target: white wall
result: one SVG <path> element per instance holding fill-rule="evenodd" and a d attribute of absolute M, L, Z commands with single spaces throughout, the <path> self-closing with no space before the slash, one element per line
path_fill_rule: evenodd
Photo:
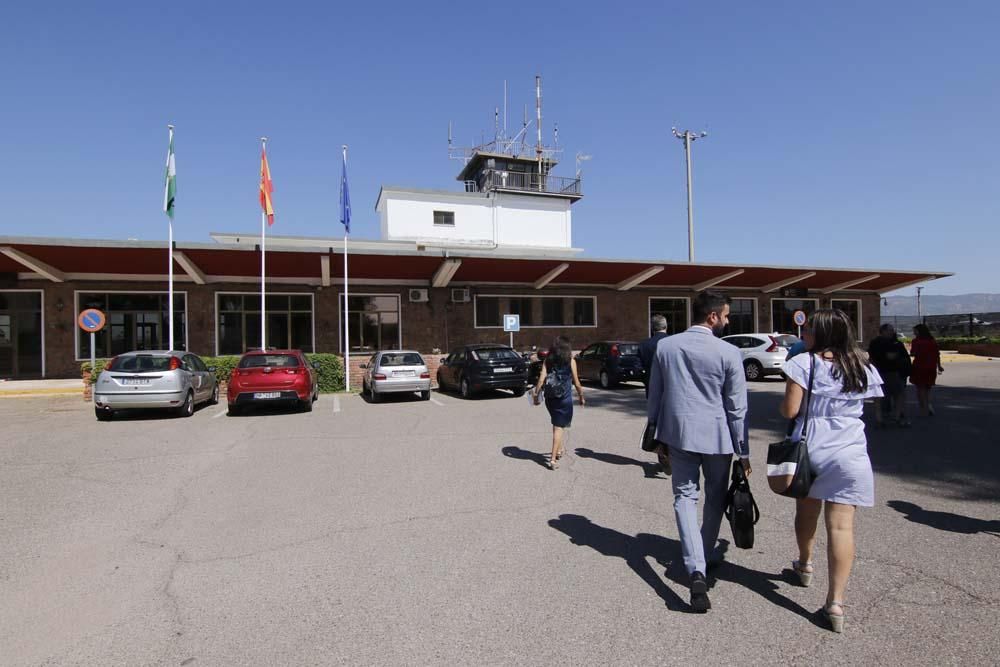
<path fill-rule="evenodd" d="M 382 240 L 440 241 L 493 246 L 494 240 L 494 215 L 496 223 L 497 245 L 572 248 L 570 200 L 551 197 L 539 197 L 498 193 L 495 200 L 485 194 L 447 193 L 429 193 L 383 190 L 379 211 Z M 453 227 L 433 224 L 433 214 L 435 210 L 455 212 L 455 223 Z"/>

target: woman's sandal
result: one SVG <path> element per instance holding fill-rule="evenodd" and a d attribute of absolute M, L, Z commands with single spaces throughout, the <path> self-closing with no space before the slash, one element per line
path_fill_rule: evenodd
<path fill-rule="evenodd" d="M 559 468 L 559 464 L 558 459 L 554 459 L 550 457 L 550 458 L 548 462 L 548 468 L 551 470 L 555 470 Z"/>
<path fill-rule="evenodd" d="M 838 601 L 834 601 L 823 608 L 823 612 L 831 626 L 832 631 L 836 633 L 842 633 L 844 628 L 845 618 L 844 608 L 845 604 Z M 841 614 L 833 614 L 830 609 L 834 607 L 841 607 Z"/>
<path fill-rule="evenodd" d="M 812 561 L 808 561 L 803 564 L 797 560 L 792 561 L 792 569 L 798 577 L 801 586 L 805 587 L 809 587 L 813 576 L 813 570 L 812 572 L 813 563 Z"/>

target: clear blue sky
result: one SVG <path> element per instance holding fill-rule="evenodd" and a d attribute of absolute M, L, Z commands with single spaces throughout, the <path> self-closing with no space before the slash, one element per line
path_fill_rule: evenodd
<path fill-rule="evenodd" d="M 927 293 L 1000 292 L 997 269 L 1000 162 L 1000 87 L 998 81 L 1000 6 L 993 2 L 709 3 L 396 3 L 92 3 L 15 3 L 5 8 L 0 105 L 2 234 L 114 238 L 166 239 L 166 220 L 161 210 L 167 122 L 177 125 L 178 209 L 175 230 L 181 240 L 208 241 L 207 232 L 258 229 L 258 136 L 268 134 L 278 235 L 336 235 L 340 144 L 349 143 L 355 238 L 378 237 L 374 202 L 381 183 L 453 189 L 460 164 L 446 159 L 446 128 L 452 119 L 458 143 L 471 143 L 492 126 L 494 105 L 502 105 L 503 79 L 510 80 L 512 108 L 533 102 L 533 76 L 543 74 L 545 139 L 557 121 L 566 155 L 557 173 L 572 175 L 575 151 L 593 154 L 584 171 L 585 198 L 574 206 L 574 244 L 591 256 L 686 260 L 686 220 L 683 151 L 670 125 L 711 132 L 694 150 L 697 260 L 954 271 L 957 277 L 931 284 Z"/>

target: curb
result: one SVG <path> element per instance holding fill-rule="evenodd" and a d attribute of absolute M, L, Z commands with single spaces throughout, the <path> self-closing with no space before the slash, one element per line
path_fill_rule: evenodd
<path fill-rule="evenodd" d="M 0 400 L 7 398 L 22 398 L 40 396 L 69 396 L 82 397 L 82 391 L 78 389 L 33 389 L 35 390 L 4 391 L 0 391 Z"/>

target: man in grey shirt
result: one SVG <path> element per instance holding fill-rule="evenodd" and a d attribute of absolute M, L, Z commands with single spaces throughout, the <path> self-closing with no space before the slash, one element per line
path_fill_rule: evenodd
<path fill-rule="evenodd" d="M 693 304 L 693 326 L 686 331 L 663 340 L 658 344 L 649 382 L 648 420 L 656 425 L 656 439 L 668 445 L 673 471 L 672 483 L 675 513 L 685 566 L 690 576 L 691 606 L 697 612 L 706 612 L 712 607 L 707 594 L 706 557 L 715 548 L 720 529 L 732 455 L 739 454 L 747 476 L 751 473 L 747 435 L 747 392 L 741 356 L 737 348 L 719 339 L 728 321 L 730 298 L 718 293 L 707 291 L 698 295 Z M 699 480 L 704 472 L 705 504 L 700 530 L 698 523 Z"/>

